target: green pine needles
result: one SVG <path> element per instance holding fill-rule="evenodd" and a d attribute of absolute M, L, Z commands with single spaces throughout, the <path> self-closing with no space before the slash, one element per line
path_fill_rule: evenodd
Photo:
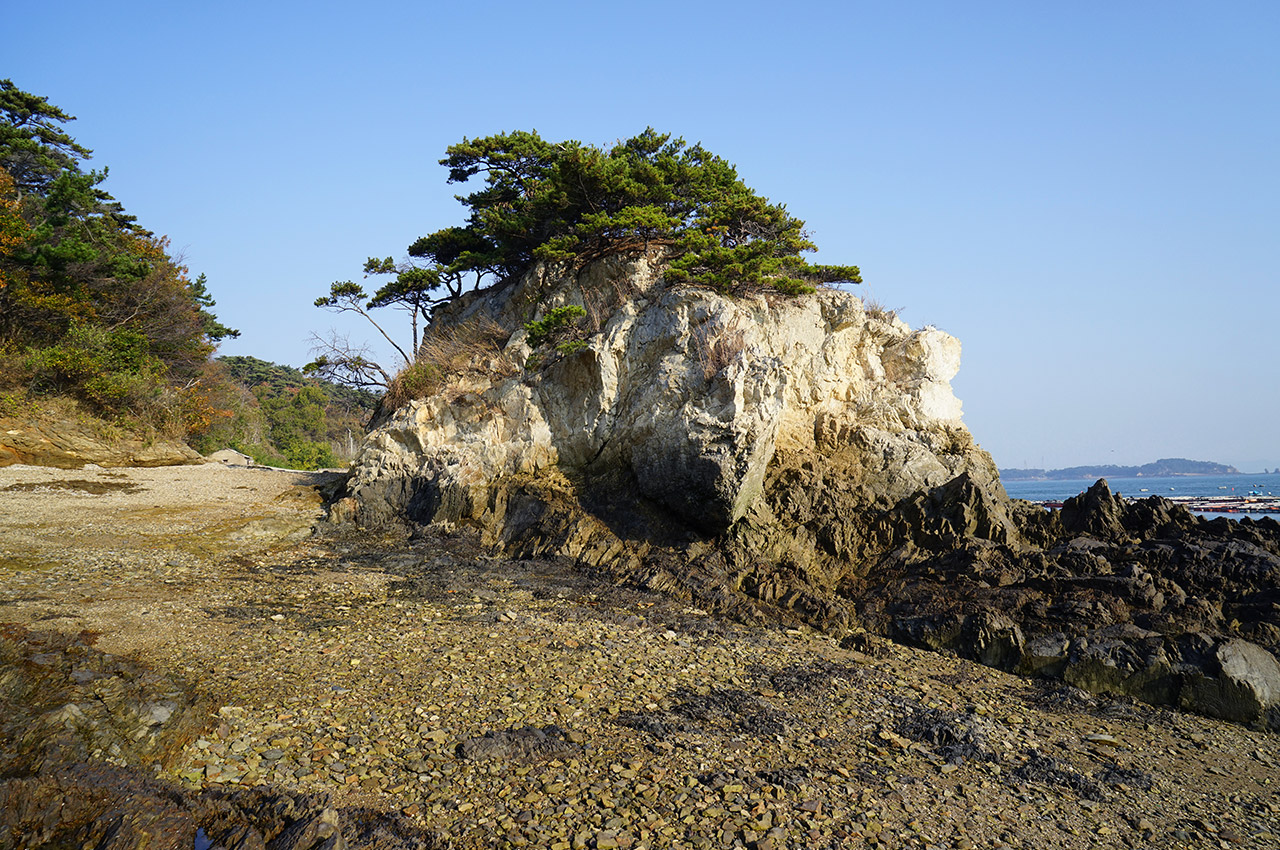
<path fill-rule="evenodd" d="M 563 357 L 582 351 L 587 347 L 587 342 L 580 337 L 579 320 L 587 314 L 583 307 L 574 305 L 551 308 L 541 319 L 525 323 L 524 328 L 527 333 L 526 341 L 531 349 L 550 348 Z M 541 354 L 535 350 L 526 366 L 531 368 L 543 362 Z"/>
<path fill-rule="evenodd" d="M 481 176 L 484 186 L 459 199 L 470 211 L 466 226 L 447 228 L 417 240 L 409 249 L 409 256 L 429 261 L 438 281 L 455 280 L 470 274 L 507 280 L 521 274 L 536 260 L 580 263 L 611 254 L 661 247 L 668 251 L 667 281 L 704 286 L 724 293 L 762 287 L 790 294 L 812 292 L 819 283 L 862 282 L 857 266 L 810 265 L 801 255 L 816 250 L 801 221 L 745 186 L 732 165 L 701 147 L 650 129 L 607 150 L 575 141 L 548 142 L 534 132 L 515 132 L 460 142 L 448 148 L 443 164 L 449 168 L 449 183 L 464 183 Z"/>

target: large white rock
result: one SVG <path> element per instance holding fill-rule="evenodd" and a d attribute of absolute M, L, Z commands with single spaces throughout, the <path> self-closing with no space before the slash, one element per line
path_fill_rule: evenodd
<path fill-rule="evenodd" d="M 869 314 L 857 295 L 830 290 L 795 298 L 767 294 L 728 297 L 700 289 L 664 286 L 659 259 L 610 259 L 597 262 L 575 276 L 539 265 L 515 286 L 475 297 L 435 320 L 457 326 L 481 318 L 513 330 L 503 352 L 507 363 L 522 367 L 531 354 L 522 324 L 556 306 L 579 304 L 597 324 L 584 350 L 532 371 L 523 368 L 459 374 L 444 391 L 397 409 L 372 432 L 358 456 L 349 488 L 357 519 L 370 522 L 405 510 L 419 521 L 464 519 L 485 513 L 491 484 L 514 475 L 537 475 L 551 466 L 567 476 L 609 476 L 695 525 L 719 530 L 745 515 L 764 487 L 766 470 L 777 451 L 826 453 L 858 448 L 894 482 L 894 498 L 948 481 L 959 472 L 955 458 L 939 458 L 940 447 L 962 430 L 960 405 L 949 384 L 959 367 L 960 342 L 935 328 L 915 332 L 891 315 Z"/>

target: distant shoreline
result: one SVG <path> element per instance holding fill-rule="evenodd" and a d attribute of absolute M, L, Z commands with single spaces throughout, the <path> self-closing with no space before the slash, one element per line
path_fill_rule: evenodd
<path fill-rule="evenodd" d="M 1020 468 L 1000 469 L 999 474 L 1003 480 L 1064 480 L 1110 478 L 1179 477 L 1239 475 L 1244 474 L 1233 466 L 1211 462 L 1190 460 L 1181 458 L 1167 458 L 1139 466 L 1100 465 L 1092 466 L 1080 466 L 1058 469 Z"/>
<path fill-rule="evenodd" d="M 998 471 L 1003 480 L 1079 480 L 1094 481 L 1100 478 L 1152 478 L 1205 477 L 1231 475 L 1269 474 L 1267 473 L 1244 473 L 1237 470 L 1228 472 L 1180 473 L 1166 473 L 1160 474 L 1095 471 L 1076 474 L 1059 474 L 1055 469 L 1039 475 L 1028 475 L 1029 470 L 1006 470 L 1002 469 Z"/>

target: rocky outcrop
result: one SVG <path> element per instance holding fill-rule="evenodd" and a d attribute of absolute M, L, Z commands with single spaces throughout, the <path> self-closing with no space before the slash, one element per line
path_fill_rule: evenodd
<path fill-rule="evenodd" d="M 104 435 L 86 422 L 40 415 L 19 417 L 0 417 L 0 466 L 19 464 L 75 469 L 92 464 L 105 467 L 133 466 L 138 467 L 170 466 L 203 462 L 200 455 L 183 443 L 164 439 L 149 439 L 123 433 Z"/>
<path fill-rule="evenodd" d="M 892 315 L 868 310 L 857 296 L 834 290 L 796 299 L 760 293 L 732 297 L 663 283 L 660 256 L 602 259 L 571 276 L 540 265 L 514 285 L 480 294 L 436 317 L 423 352 L 434 352 L 432 336 L 456 339 L 483 327 L 494 344 L 474 354 L 436 393 L 387 414 L 369 436 L 355 462 L 345 496 L 331 511 L 335 521 L 369 525 L 405 518 L 420 525 L 461 522 L 481 528 L 486 543 L 512 557 L 568 555 L 588 568 L 747 618 L 796 619 L 833 627 L 849 623 L 849 611 L 835 589 L 897 539 L 867 522 L 905 499 L 960 478 L 1004 500 L 994 465 L 968 434 L 949 382 L 959 368 L 960 343 L 937 329 L 912 330 Z M 580 305 L 586 313 L 586 346 L 563 357 L 530 350 L 524 324 L 562 305 Z"/>
<path fill-rule="evenodd" d="M 574 304 L 585 307 L 594 330 L 584 350 L 508 376 L 490 371 L 457 375 L 448 389 L 394 411 L 369 437 L 355 464 L 345 508 L 357 522 L 372 523 L 407 513 L 413 521 L 491 521 L 495 491 L 518 476 L 565 479 L 581 491 L 600 481 L 625 482 L 638 501 L 708 535 L 723 532 L 757 506 L 775 469 L 838 466 L 862 504 L 883 507 L 967 472 L 998 490 L 995 467 L 965 431 L 949 381 L 959 367 L 959 341 L 938 330 L 912 331 L 895 317 L 870 315 L 858 297 L 834 290 L 795 300 L 761 294 L 732 298 L 701 290 L 666 287 L 657 258 L 603 260 L 568 278 L 540 265 L 515 286 L 480 296 L 436 321 L 457 327 L 484 320 L 510 332 L 500 357 L 524 365 L 532 353 L 522 324 L 553 307 Z"/>
<path fill-rule="evenodd" d="M 1126 503 L 1101 483 L 1054 513 L 1007 498 L 990 457 L 972 441 L 949 383 L 959 367 L 959 342 L 934 328 L 916 331 L 841 291 L 790 299 L 758 293 L 733 297 L 663 284 L 660 256 L 604 259 L 571 276 L 540 265 L 514 285 L 476 295 L 436 317 L 423 352 L 447 378 L 432 395 L 385 413 L 361 451 L 331 521 L 369 526 L 406 519 L 417 527 L 471 525 L 493 551 L 515 558 L 569 557 L 582 569 L 745 620 L 799 622 L 838 632 L 857 628 L 1033 675 L 1055 675 L 1091 691 L 1127 694 L 1269 728 L 1280 722 L 1273 665 L 1280 646 L 1280 524 L 1206 523 L 1162 499 Z M 530 349 L 524 325 L 565 304 L 583 307 L 585 343 L 559 355 Z M 467 356 L 443 358 L 439 337 Z"/>
<path fill-rule="evenodd" d="M 1008 512 L 1022 536 L 1019 546 L 997 541 L 990 535 L 957 536 L 942 545 L 906 547 L 881 560 L 854 603 L 865 626 L 909 644 L 954 652 L 999 667 L 1031 675 L 1054 676 L 1091 692 L 1123 695 L 1280 731 L 1280 662 L 1280 524 L 1272 520 L 1204 521 L 1180 506 L 1157 497 L 1127 503 L 1101 481 L 1054 513 L 1012 502 Z"/>

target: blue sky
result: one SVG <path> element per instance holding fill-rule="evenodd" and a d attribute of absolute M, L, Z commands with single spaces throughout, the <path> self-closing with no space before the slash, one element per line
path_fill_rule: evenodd
<path fill-rule="evenodd" d="M 309 334 L 335 327 L 359 340 L 372 334 L 310 306 L 333 280 L 357 278 L 366 256 L 401 256 L 412 239 L 463 218 L 438 160 L 453 141 L 507 130 L 536 129 L 546 137 L 607 144 L 650 126 L 698 142 L 736 164 L 744 181 L 806 221 L 821 248 L 815 262 L 860 264 L 868 292 L 915 327 L 933 323 L 962 339 L 965 362 L 954 384 L 971 431 L 1002 467 L 1142 462 L 1173 455 L 1230 463 L 1249 471 L 1278 466 L 1280 327 L 1280 4 L 1273 2 L 1011 2 L 549 3 L 14 3 L 6 10 L 0 75 L 77 115 L 69 130 L 111 171 L 107 187 L 148 228 L 168 235 L 195 273 L 207 273 L 220 318 L 244 332 L 222 350 L 298 365 L 309 360 Z"/>

